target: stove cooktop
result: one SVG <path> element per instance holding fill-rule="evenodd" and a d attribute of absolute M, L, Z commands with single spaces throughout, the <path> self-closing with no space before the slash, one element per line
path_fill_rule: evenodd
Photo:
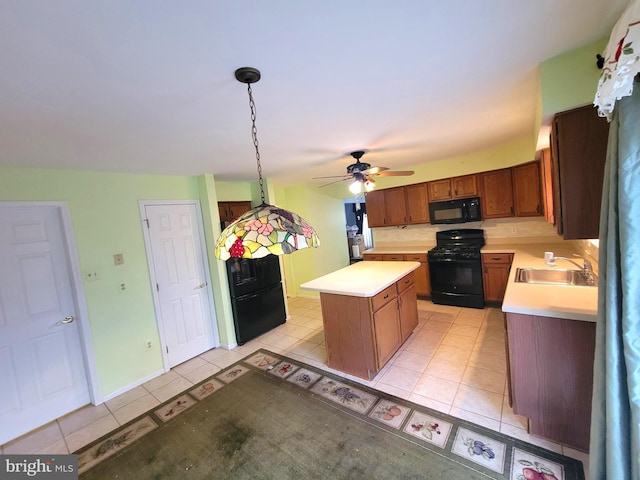
<path fill-rule="evenodd" d="M 453 259 L 479 259 L 481 254 L 479 249 L 482 247 L 472 246 L 437 246 L 428 251 L 428 259 L 446 259 L 448 258 Z"/>

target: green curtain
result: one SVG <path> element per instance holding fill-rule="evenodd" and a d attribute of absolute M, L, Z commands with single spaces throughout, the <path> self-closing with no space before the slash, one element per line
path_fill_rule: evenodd
<path fill-rule="evenodd" d="M 618 100 L 610 126 L 600 222 L 599 297 L 594 368 L 594 380 L 590 448 L 590 479 L 632 480 L 640 478 L 640 225 L 640 85 L 636 82 L 634 95 Z"/>

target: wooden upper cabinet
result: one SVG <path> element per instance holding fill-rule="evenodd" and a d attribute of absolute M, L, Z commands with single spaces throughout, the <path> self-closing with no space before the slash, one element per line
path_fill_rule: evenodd
<path fill-rule="evenodd" d="M 447 200 L 451 199 L 452 192 L 451 191 L 451 181 L 450 177 L 445 179 L 437 180 L 428 182 L 428 197 L 431 202 L 438 201 Z"/>
<path fill-rule="evenodd" d="M 609 124 L 604 118 L 599 117 L 592 104 L 557 114 L 553 119 L 551 149 L 553 163 L 555 219 L 558 232 L 565 239 L 587 239 L 598 238 L 600 210 L 608 138 Z"/>
<path fill-rule="evenodd" d="M 430 219 L 429 215 L 428 200 L 428 189 L 426 183 L 420 183 L 418 184 L 408 185 L 404 187 L 406 208 L 407 223 L 411 224 L 424 223 L 429 223 Z"/>
<path fill-rule="evenodd" d="M 222 202 L 218 202 L 218 206 L 219 214 L 221 222 L 225 222 L 232 221 L 239 217 L 246 212 L 251 209 L 251 201 L 224 201 Z"/>
<path fill-rule="evenodd" d="M 517 166 L 512 168 L 513 182 L 513 191 L 515 210 L 515 215 L 519 217 L 532 216 L 539 216 L 543 215 L 543 210 L 541 190 L 540 162 L 536 161 Z"/>
<path fill-rule="evenodd" d="M 395 226 L 430 222 L 429 221 L 428 196 L 426 183 L 390 188 L 382 190 L 377 190 L 367 193 L 366 198 L 368 221 L 370 227 Z"/>
<path fill-rule="evenodd" d="M 385 220 L 385 190 L 374 190 L 367 193 L 365 198 L 368 224 L 371 227 L 381 227 L 386 225 Z"/>
<path fill-rule="evenodd" d="M 507 168 L 483 173 L 479 175 L 480 181 L 481 206 L 484 219 L 510 217 L 514 216 L 514 207 L 511 169 Z"/>
<path fill-rule="evenodd" d="M 555 223 L 554 210 L 553 185 L 553 181 L 551 152 L 549 148 L 541 150 L 540 164 L 541 170 L 541 177 L 544 212 L 545 218 L 547 222 L 553 224 Z"/>
<path fill-rule="evenodd" d="M 429 202 L 444 201 L 454 199 L 480 196 L 483 218 L 498 218 L 518 216 L 540 216 L 549 210 L 543 200 L 543 180 L 540 162 L 536 161 L 510 168 L 454 177 L 373 191 L 366 194 L 366 202 L 369 227 L 400 226 L 411 224 L 424 224 L 430 222 Z"/>
<path fill-rule="evenodd" d="M 437 201 L 441 201 L 478 195 L 477 174 L 473 174 L 462 176 L 443 179 L 428 182 L 429 194 L 429 200 L 432 202 Z"/>
<path fill-rule="evenodd" d="M 386 225 L 404 225 L 407 223 L 407 219 L 405 199 L 404 187 L 397 187 L 384 190 L 385 213 Z"/>
<path fill-rule="evenodd" d="M 477 175 L 475 174 L 456 177 L 451 178 L 452 198 L 459 198 L 477 196 L 478 194 Z"/>

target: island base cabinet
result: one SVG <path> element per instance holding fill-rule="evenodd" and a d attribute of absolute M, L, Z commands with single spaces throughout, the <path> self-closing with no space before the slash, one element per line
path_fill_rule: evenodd
<path fill-rule="evenodd" d="M 363 378 L 369 379 L 377 370 L 371 321 L 370 298 L 323 293 L 320 293 L 324 329 L 327 363 L 329 367 Z"/>
<path fill-rule="evenodd" d="M 397 351 L 418 324 L 417 297 L 415 290 L 413 271 L 372 297 L 361 297 L 320 292 L 327 359 L 327 365 L 332 368 L 368 380 L 372 379 Z"/>
<path fill-rule="evenodd" d="M 584 451 L 589 449 L 593 368 L 595 344 L 595 323 L 591 322 L 507 313 L 507 331 L 509 383 L 514 412 L 529 418 L 529 433 Z"/>

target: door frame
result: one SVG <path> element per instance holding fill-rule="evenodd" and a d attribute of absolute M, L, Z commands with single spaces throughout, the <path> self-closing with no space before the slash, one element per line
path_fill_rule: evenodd
<path fill-rule="evenodd" d="M 163 329 L 160 322 L 160 301 L 158 289 L 152 287 L 157 284 L 157 276 L 152 259 L 151 242 L 149 229 L 144 225 L 146 218 L 146 213 L 145 209 L 147 206 L 170 205 L 195 205 L 198 223 L 201 249 L 200 252 L 203 258 L 205 279 L 208 285 L 207 294 L 209 301 L 210 318 L 212 323 L 213 344 L 213 348 L 220 347 L 220 341 L 214 299 L 212 291 L 212 284 L 209 263 L 209 258 L 204 229 L 204 225 L 200 203 L 198 200 L 138 200 L 139 207 L 150 279 L 150 284 L 154 305 L 156 325 L 161 344 L 161 349 L 164 373 L 170 371 L 168 356 L 165 348 L 166 340 Z"/>
<path fill-rule="evenodd" d="M 66 262 L 68 266 L 71 289 L 76 315 L 75 320 L 79 326 L 81 352 L 83 357 L 90 400 L 93 405 L 100 405 L 104 400 L 100 389 L 98 372 L 95 360 L 95 352 L 92 338 L 83 280 L 72 223 L 70 209 L 68 203 L 63 201 L 0 201 L 0 205 L 4 207 L 54 207 L 57 211 L 60 219 L 62 239 L 66 255 Z"/>

